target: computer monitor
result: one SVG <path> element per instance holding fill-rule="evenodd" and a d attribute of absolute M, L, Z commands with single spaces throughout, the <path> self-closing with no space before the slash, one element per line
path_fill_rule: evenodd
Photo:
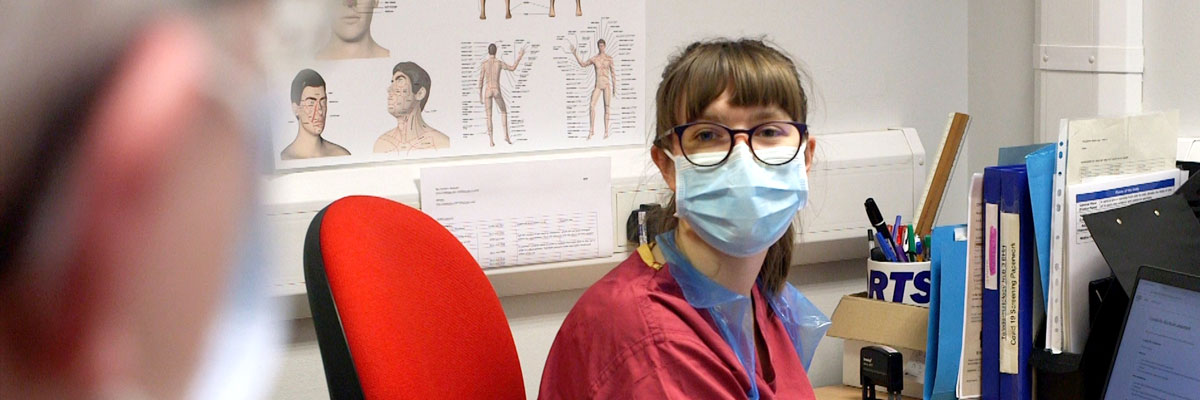
<path fill-rule="evenodd" d="M 1200 399 L 1200 277 L 1188 275 L 1143 265 L 1139 271 L 1106 386 L 1104 399 Z"/>

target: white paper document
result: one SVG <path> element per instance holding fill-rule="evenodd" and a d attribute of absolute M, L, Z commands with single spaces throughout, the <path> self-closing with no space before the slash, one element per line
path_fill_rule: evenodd
<path fill-rule="evenodd" d="M 1066 173 L 1067 185 L 1077 184 L 1090 177 L 1158 171 L 1175 168 L 1179 122 L 1178 110 L 1150 113 L 1125 117 L 1070 121 L 1069 126 L 1067 169 Z"/>
<path fill-rule="evenodd" d="M 1174 169 L 1179 125 L 1178 111 L 1167 111 L 1115 118 L 1103 118 L 1080 120 L 1061 119 L 1057 149 L 1056 173 L 1054 177 L 1050 253 L 1050 277 L 1047 304 L 1047 347 L 1056 352 L 1066 351 L 1076 353 L 1082 353 L 1084 343 L 1074 343 L 1086 336 L 1086 325 L 1075 329 L 1074 333 L 1068 332 L 1076 322 L 1072 319 L 1068 296 L 1071 290 L 1068 275 L 1069 233 L 1079 220 L 1068 217 L 1067 190 L 1069 186 L 1081 183 L 1090 178 L 1123 174 L 1142 173 Z"/>
<path fill-rule="evenodd" d="M 964 287 L 964 305 L 962 345 L 956 389 L 956 397 L 963 399 L 979 398 L 981 394 L 981 370 L 982 360 L 981 337 L 982 328 L 983 252 L 984 233 L 983 208 L 983 176 L 979 173 L 972 175 L 968 209 L 967 241 L 966 283 Z"/>
<path fill-rule="evenodd" d="M 1066 202 L 1067 206 L 1065 257 L 1064 318 L 1066 322 L 1067 350 L 1076 353 L 1082 352 L 1089 332 L 1088 286 L 1091 281 L 1109 276 L 1111 270 L 1093 240 L 1083 220 L 1084 215 L 1107 211 L 1142 202 L 1171 195 L 1182 182 L 1180 171 L 1173 169 L 1164 171 L 1120 176 L 1094 180 L 1068 186 Z"/>
<path fill-rule="evenodd" d="M 488 268 L 611 256 L 613 251 L 613 229 L 611 179 L 611 161 L 608 157 L 430 168 L 421 170 L 420 193 L 422 211 L 436 219 L 455 235 L 484 268 Z"/>

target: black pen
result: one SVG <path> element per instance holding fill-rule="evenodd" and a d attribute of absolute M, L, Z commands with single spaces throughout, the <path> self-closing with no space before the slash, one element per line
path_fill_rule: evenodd
<path fill-rule="evenodd" d="M 865 202 L 866 211 L 871 225 L 890 243 L 895 243 L 891 233 L 888 229 L 887 225 L 882 215 L 873 198 L 867 198 Z"/>
<path fill-rule="evenodd" d="M 874 232 L 872 229 L 868 229 L 867 235 L 868 245 L 868 250 L 869 252 L 875 248 L 876 247 L 874 237 Z"/>

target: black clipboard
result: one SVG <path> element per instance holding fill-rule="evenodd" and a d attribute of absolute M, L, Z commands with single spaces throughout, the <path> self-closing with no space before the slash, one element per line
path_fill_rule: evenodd
<path fill-rule="evenodd" d="M 1195 164 L 1194 169 L 1199 172 L 1193 172 L 1189 179 L 1174 193 L 1183 197 L 1198 219 L 1200 219 L 1200 163 L 1190 163 Z"/>
<path fill-rule="evenodd" d="M 1153 265 L 1166 269 L 1195 275 L 1200 273 L 1200 223 L 1183 196 L 1173 195 L 1108 211 L 1082 216 L 1094 241 L 1127 296 L 1131 296 L 1138 269 L 1142 265 Z"/>

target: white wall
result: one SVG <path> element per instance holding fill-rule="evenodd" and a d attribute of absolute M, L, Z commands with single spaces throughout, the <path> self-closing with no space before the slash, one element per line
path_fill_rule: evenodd
<path fill-rule="evenodd" d="M 1200 137 L 1200 46 L 1196 43 L 1200 35 L 1200 1 L 1155 1 L 1144 1 L 1144 25 L 1145 68 L 1143 87 L 1143 108 L 1148 111 L 1155 111 L 1176 108 L 1180 110 L 1180 120 L 1181 136 Z"/>
<path fill-rule="evenodd" d="M 971 173 L 982 172 L 985 167 L 997 164 L 997 148 L 1033 144 L 1035 139 L 1034 108 L 1034 71 L 1032 55 L 1034 40 L 1034 0 L 993 1 L 975 0 L 968 2 L 968 93 L 969 113 L 972 117 L 969 134 L 969 169 Z"/>
<path fill-rule="evenodd" d="M 803 1 L 785 0 L 743 1 L 648 0 L 648 92 L 653 93 L 668 56 L 693 40 L 718 36 L 767 36 L 806 65 L 815 82 L 809 121 L 814 133 L 871 130 L 900 126 L 917 128 L 931 160 L 944 132 L 947 113 L 968 110 L 967 2 L 935 0 L 906 1 L 894 0 Z M 569 291 L 502 298 L 515 337 L 530 398 L 535 396 L 546 354 L 563 318 L 582 291 Z M 274 398 L 281 399 L 314 399 L 326 397 L 323 373 L 310 320 L 295 321 L 295 333 Z M 831 314 L 841 295 L 866 289 L 863 261 L 854 260 L 793 268 L 791 280 L 823 311 Z M 840 383 L 841 340 L 826 337 L 819 348 L 809 375 L 815 386 Z M 965 221 L 965 192 L 951 189 L 944 203 L 940 224 Z M 950 188 L 966 187 L 966 169 L 959 166 Z"/>

